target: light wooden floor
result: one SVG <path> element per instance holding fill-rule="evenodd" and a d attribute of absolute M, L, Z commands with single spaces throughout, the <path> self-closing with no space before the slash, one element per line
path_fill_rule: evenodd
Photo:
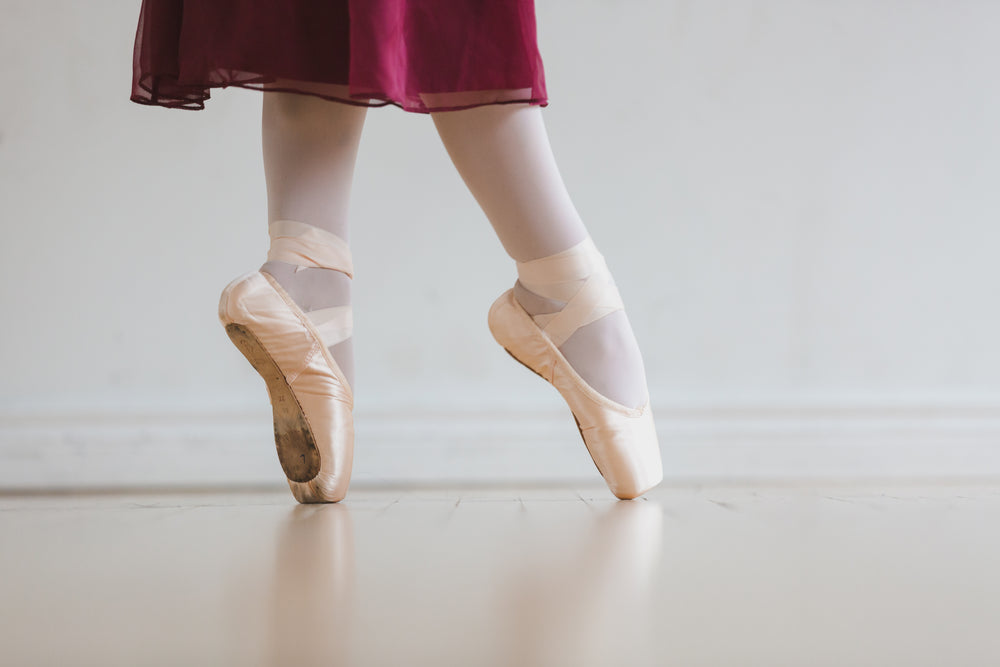
<path fill-rule="evenodd" d="M 604 665 L 907 665 L 1000 665 L 1000 486 L 664 487 L 642 500 L 617 502 L 604 488 L 355 489 L 338 505 L 298 506 L 288 492 L 0 497 L 0 649 L 4 665 Z"/>

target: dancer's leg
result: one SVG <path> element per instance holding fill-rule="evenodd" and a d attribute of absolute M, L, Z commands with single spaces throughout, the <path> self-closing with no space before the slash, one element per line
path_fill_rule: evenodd
<path fill-rule="evenodd" d="M 301 94 L 273 91 L 263 93 L 262 124 L 263 157 L 268 203 L 268 222 L 287 219 L 298 221 L 324 229 L 349 241 L 348 208 L 356 158 L 367 109 Z M 304 311 L 351 304 L 351 279 L 344 272 L 323 268 L 305 268 L 297 271 L 295 265 L 279 261 L 269 261 L 260 266 L 262 270 L 272 275 Z M 329 347 L 332 354 L 353 388 L 354 380 L 353 343 L 350 337 Z"/>
<path fill-rule="evenodd" d="M 556 165 L 539 106 L 512 104 L 485 106 L 466 110 L 431 113 L 433 121 L 456 168 L 487 216 L 509 256 L 520 263 L 559 253 L 590 237 L 572 202 Z M 622 404 L 639 407 L 648 399 L 645 374 L 638 344 L 624 310 L 617 310 L 578 329 L 558 347 L 574 369 L 599 392 Z M 519 279 L 514 288 L 515 299 L 532 315 L 559 311 L 565 302 L 539 296 L 526 289 Z"/>

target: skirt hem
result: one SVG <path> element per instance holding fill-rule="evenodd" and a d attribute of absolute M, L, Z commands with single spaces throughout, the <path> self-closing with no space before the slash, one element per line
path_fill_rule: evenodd
<path fill-rule="evenodd" d="M 406 112 L 427 114 L 439 112 L 463 110 L 485 106 L 512 104 L 525 104 L 547 107 L 549 103 L 548 97 L 527 97 L 501 100 L 483 101 L 464 104 L 432 107 L 410 105 L 392 98 L 384 94 L 367 94 L 358 98 L 353 98 L 328 94 L 287 86 L 262 85 L 258 83 L 242 82 L 204 84 L 196 97 L 188 98 L 157 96 L 149 85 L 140 85 L 141 92 L 134 92 L 129 99 L 135 103 L 148 106 L 158 106 L 170 109 L 195 110 L 204 110 L 206 101 L 211 99 L 211 89 L 238 88 L 263 92 L 283 92 L 307 95 L 330 101 L 356 106 L 377 108 L 389 106 L 395 106 Z"/>

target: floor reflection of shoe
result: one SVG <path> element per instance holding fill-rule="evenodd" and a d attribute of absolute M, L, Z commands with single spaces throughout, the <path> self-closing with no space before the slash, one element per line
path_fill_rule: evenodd
<path fill-rule="evenodd" d="M 512 288 L 499 296 L 489 309 L 488 324 L 494 339 L 515 359 L 553 385 L 566 401 L 575 419 L 582 438 L 598 470 L 615 496 L 621 499 L 630 499 L 641 495 L 662 481 L 662 464 L 649 399 L 641 408 L 630 407 L 616 402 L 598 392 L 575 371 L 558 348 L 514 297 Z M 583 294 L 582 289 L 580 298 L 593 298 L 593 293 Z M 574 307 L 572 300 L 564 309 Z"/>
<path fill-rule="evenodd" d="M 297 306 L 272 275 L 258 270 L 239 276 L 227 285 L 220 296 L 219 318 L 231 340 L 265 381 L 273 413 L 274 434 L 278 457 L 294 497 L 301 503 L 335 502 L 344 499 L 350 481 L 354 448 L 353 393 L 343 372 L 328 350 L 330 331 L 341 331 L 350 326 L 349 314 L 344 310 L 339 321 L 330 321 L 330 314 L 313 311 L 317 318 L 315 322 Z M 268 259 L 281 259 L 288 256 L 275 252 Z M 332 267 L 337 262 L 321 260 L 322 264 L 312 264 Z M 277 244 L 272 239 L 272 250 Z"/>

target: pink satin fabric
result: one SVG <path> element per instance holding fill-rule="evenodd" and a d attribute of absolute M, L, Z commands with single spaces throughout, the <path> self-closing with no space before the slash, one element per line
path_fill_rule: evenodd
<path fill-rule="evenodd" d="M 310 425 L 321 459 L 319 474 L 307 482 L 287 481 L 294 496 L 300 503 L 335 502 L 345 498 L 352 473 L 354 447 L 353 392 L 342 371 L 328 351 L 315 327 L 271 276 L 261 271 L 250 271 L 229 282 L 219 298 L 218 317 L 223 326 L 233 323 L 246 327 L 261 343 L 288 383 L 303 414 Z"/>
<path fill-rule="evenodd" d="M 566 401 L 577 422 L 585 444 L 598 470 L 615 496 L 621 499 L 630 499 L 640 496 L 661 482 L 663 477 L 662 461 L 649 399 L 638 409 L 615 402 L 596 391 L 575 371 L 553 342 L 514 298 L 512 289 L 508 289 L 495 300 L 488 312 L 488 326 L 495 340 L 513 356 L 555 387 Z"/>
<path fill-rule="evenodd" d="M 548 102 L 542 60 L 537 46 L 534 0 L 256 0 L 143 0 L 138 20 L 133 57 L 132 102 L 171 108 L 203 109 L 211 88 L 234 86 L 262 90 L 281 90 L 311 94 L 327 99 L 367 106 L 395 105 L 407 111 L 425 113 L 501 103 L 521 102 L 546 106 Z"/>

